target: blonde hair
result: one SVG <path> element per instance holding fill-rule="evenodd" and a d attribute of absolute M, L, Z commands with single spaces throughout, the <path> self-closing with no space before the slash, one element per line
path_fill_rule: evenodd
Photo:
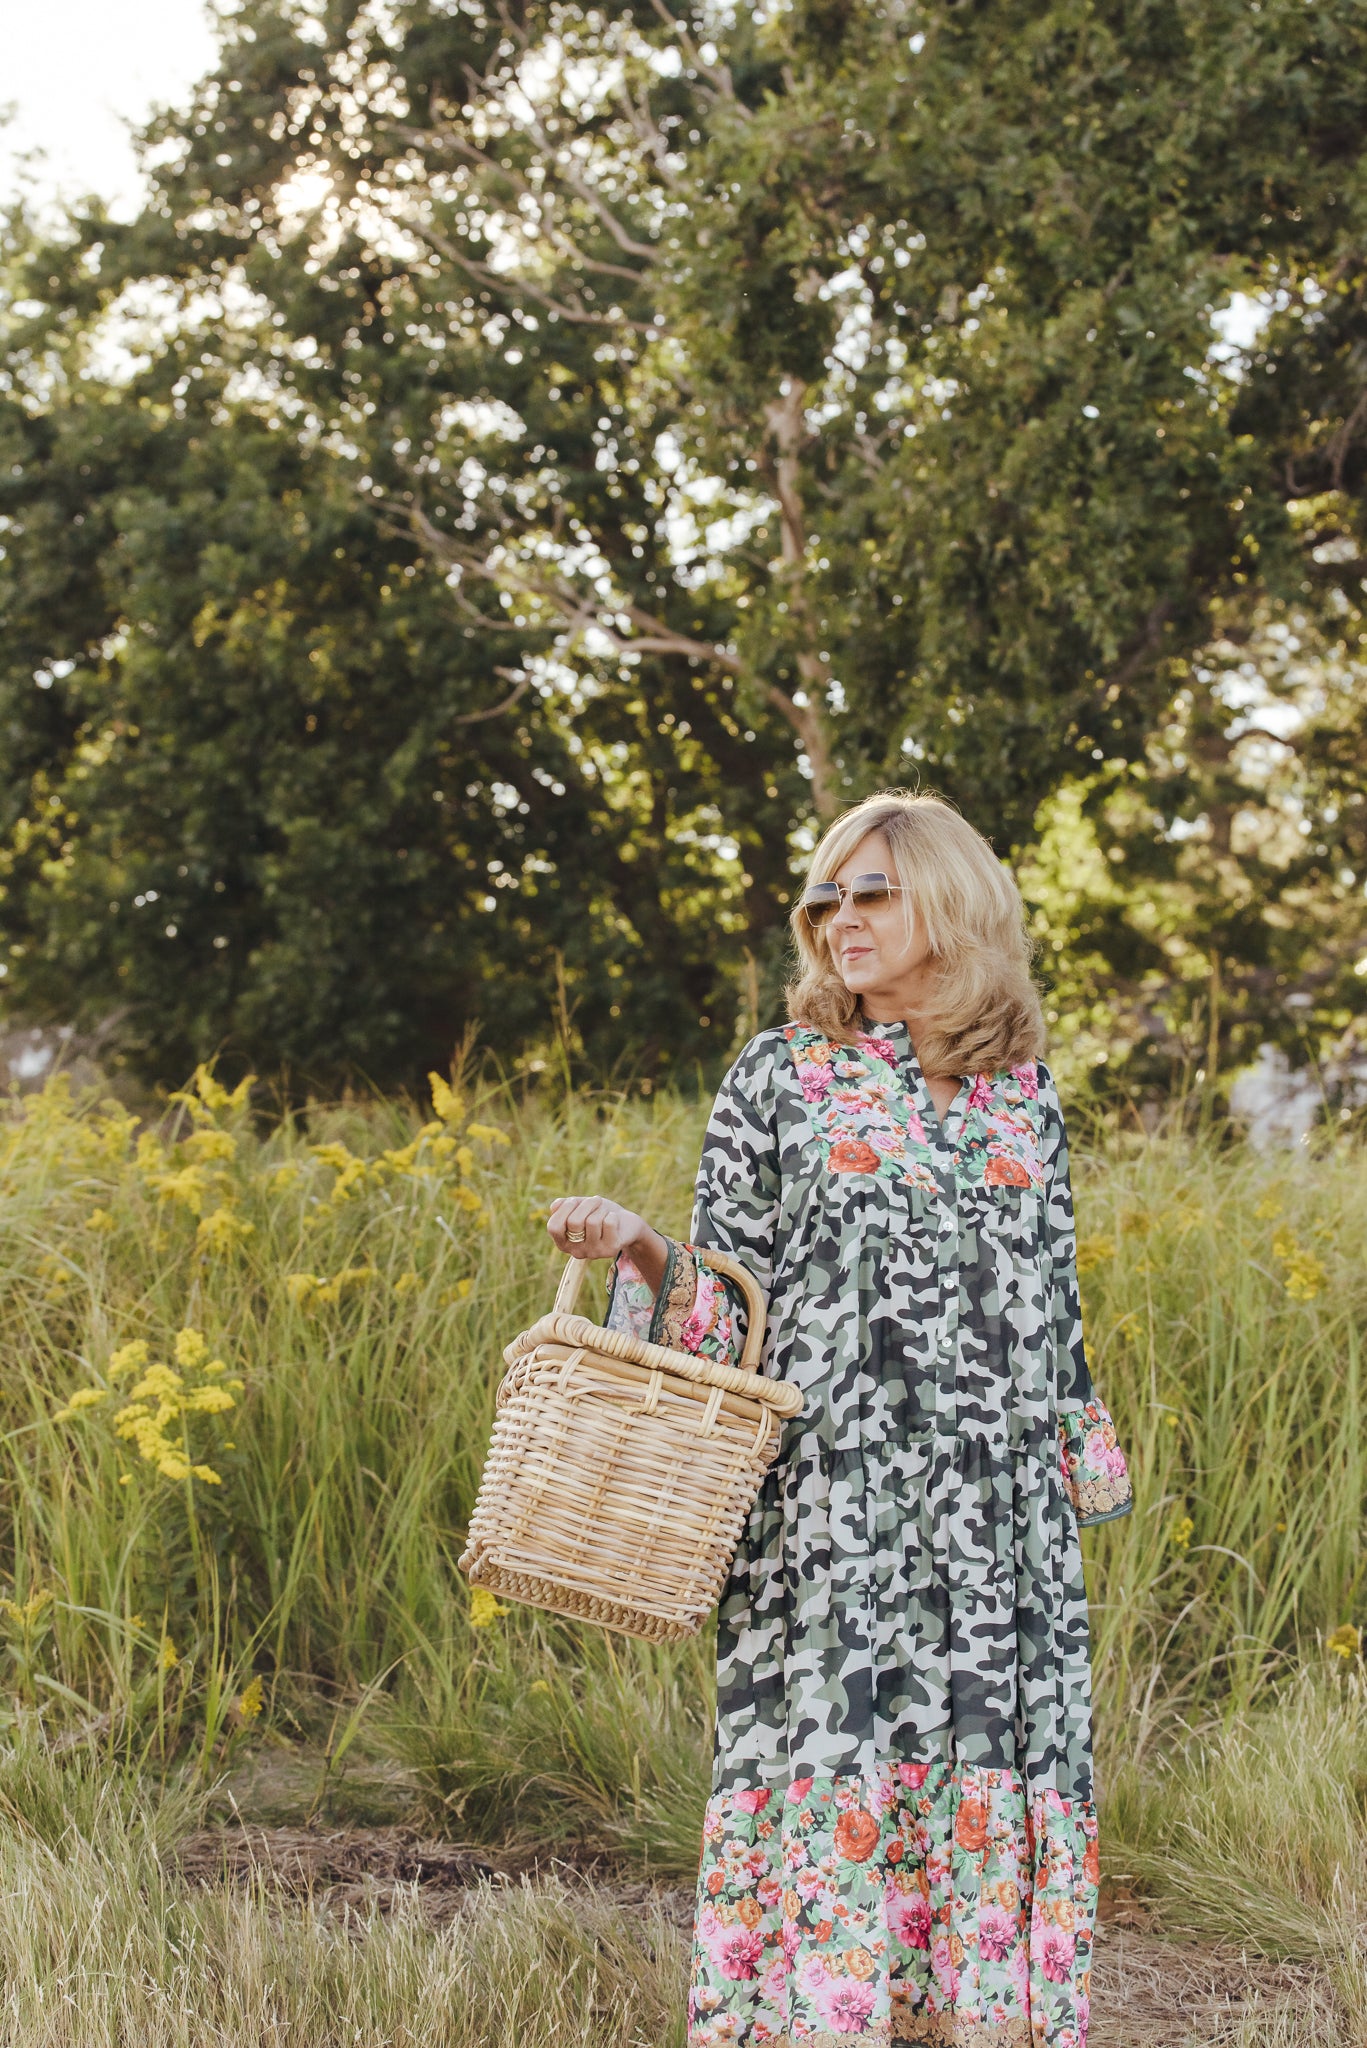
<path fill-rule="evenodd" d="M 909 940 L 919 917 L 938 967 L 933 1011 L 917 1024 L 916 1051 L 922 1070 L 931 1074 L 995 1073 L 1021 1064 L 1043 1051 L 1045 1033 L 1041 1004 L 1030 970 L 1033 948 L 1025 928 L 1023 902 L 1013 879 L 986 841 L 948 802 L 934 795 L 892 790 L 872 795 L 834 821 L 815 849 L 808 871 L 807 884 L 831 880 L 866 835 L 879 830 L 887 839 L 895 861 Z M 841 1042 L 852 1043 L 858 1032 L 860 999 L 845 986 L 836 969 L 825 932 L 812 930 L 798 901 L 790 919 L 802 971 L 786 991 L 790 1017 Z"/>

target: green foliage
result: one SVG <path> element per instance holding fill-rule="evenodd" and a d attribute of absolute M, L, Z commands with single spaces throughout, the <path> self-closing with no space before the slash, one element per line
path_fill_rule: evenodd
<path fill-rule="evenodd" d="M 1357 2 L 1135 0 L 714 10 L 636 4 L 304 9 L 289 0 L 246 0 L 188 112 L 156 123 L 153 199 L 134 224 L 83 218 L 54 240 L 13 224 L 0 411 L 5 849 L 0 916 L 16 1004 L 108 1018 L 143 1071 L 165 1075 L 231 1037 L 259 1064 L 411 1082 L 477 1014 L 518 1047 L 546 1037 L 556 977 L 592 1065 L 706 1056 L 774 1001 L 792 853 L 814 821 L 877 783 L 921 777 L 950 794 L 1005 852 L 1027 847 L 1074 790 L 1113 875 L 1098 897 L 1040 903 L 1045 937 L 1073 933 L 1099 969 L 1060 996 L 1095 1007 L 1118 980 L 1127 1082 L 1150 1087 L 1212 1022 L 1221 1066 L 1262 1035 L 1322 1055 L 1358 1007 L 1351 925 L 1364 865 L 1364 694 L 1361 665 L 1364 25 Z"/>

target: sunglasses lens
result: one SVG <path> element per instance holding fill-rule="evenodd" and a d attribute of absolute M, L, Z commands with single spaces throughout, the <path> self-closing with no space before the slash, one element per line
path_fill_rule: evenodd
<path fill-rule="evenodd" d="M 886 906 L 891 900 L 891 885 L 887 876 L 879 874 L 857 877 L 851 887 L 851 900 L 857 910 L 877 909 Z"/>
<path fill-rule="evenodd" d="M 829 921 L 838 907 L 840 899 L 838 890 L 832 885 L 816 885 L 804 896 L 803 906 L 809 925 L 816 928 Z"/>

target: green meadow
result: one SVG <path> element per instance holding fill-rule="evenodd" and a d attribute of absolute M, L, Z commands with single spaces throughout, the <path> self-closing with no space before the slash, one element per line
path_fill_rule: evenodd
<path fill-rule="evenodd" d="M 541 1224 L 556 1193 L 601 1188 L 682 1230 L 704 1110 L 686 1099 L 437 1083 L 434 1101 L 324 1104 L 268 1129 L 203 1071 L 154 1125 L 56 1083 L 11 1105 L 0 1129 L 0 1398 L 4 1431 L 0 1721 L 0 2035 L 15 2048 L 247 2042 L 613 2048 L 678 2044 L 689 1890 L 710 1759 L 710 1644 L 649 1648 L 471 1597 L 457 1567 L 507 1340 L 548 1306 L 557 1266 Z M 1361 1651 L 1367 1435 L 1362 1328 L 1367 1182 L 1360 1146 L 1347 1138 L 1273 1158 L 1177 1125 L 1075 1134 L 1080 1260 L 1094 1370 L 1133 1461 L 1137 1512 L 1089 1535 L 1105 1882 L 1153 1944 L 1239 1956 L 1265 1988 L 1200 2042 L 1341 2048 L 1367 2038 L 1367 1697 Z M 210 1830 L 281 1817 L 301 1831 L 403 1825 L 527 1875 L 473 1887 L 440 1926 L 407 1894 L 347 1918 L 320 1896 L 284 1897 L 263 1872 L 244 1885 L 185 1883 L 177 1846 Z"/>

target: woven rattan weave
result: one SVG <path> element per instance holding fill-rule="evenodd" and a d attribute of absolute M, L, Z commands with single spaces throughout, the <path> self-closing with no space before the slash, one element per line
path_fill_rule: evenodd
<path fill-rule="evenodd" d="M 778 1448 L 781 1422 L 803 1406 L 799 1390 L 758 1374 L 766 1307 L 758 1283 L 738 1262 L 709 1249 L 708 1264 L 740 1285 L 748 1305 L 747 1339 L 739 1370 L 605 1329 L 574 1313 L 584 1262 L 569 1260 L 551 1312 L 509 1344 L 492 1438 L 461 1565 L 472 1583 L 509 1598 L 658 1642 L 696 1634 L 721 1592 L 747 1514 Z"/>

